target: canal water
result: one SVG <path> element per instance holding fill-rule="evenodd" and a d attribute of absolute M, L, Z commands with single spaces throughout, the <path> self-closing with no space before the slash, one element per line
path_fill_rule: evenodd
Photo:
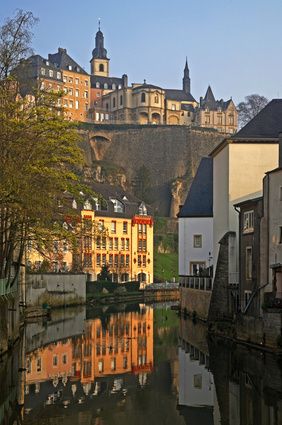
<path fill-rule="evenodd" d="M 10 356 L 2 358 L 0 364 L 0 424 L 109 425 L 172 425 L 282 425 L 282 376 L 281 361 L 270 354 L 248 350 L 241 346 L 230 345 L 223 341 L 207 339 L 205 326 L 179 317 L 171 304 L 125 304 L 117 306 L 105 306 L 101 308 L 79 308 L 53 311 L 50 320 L 28 324 L 21 339 Z"/>

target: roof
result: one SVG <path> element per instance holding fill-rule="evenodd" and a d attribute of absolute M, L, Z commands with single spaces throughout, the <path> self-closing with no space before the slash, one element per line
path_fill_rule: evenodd
<path fill-rule="evenodd" d="M 185 93 L 185 91 L 177 89 L 166 89 L 165 92 L 166 98 L 171 100 L 182 101 L 196 102 L 196 101 L 193 96 L 189 93 Z"/>
<path fill-rule="evenodd" d="M 282 131 L 282 99 L 273 99 L 247 124 L 237 133 L 232 138 L 233 140 L 242 139 L 276 139 Z"/>
<path fill-rule="evenodd" d="M 247 199 L 233 205 L 235 207 L 243 207 L 245 205 L 251 204 L 255 204 L 261 201 L 263 198 L 261 195 L 260 197 L 252 198 Z"/>
<path fill-rule="evenodd" d="M 214 95 L 210 86 L 208 86 L 208 88 L 204 98 L 201 107 L 202 105 L 211 110 L 217 109 L 217 103 L 215 99 Z"/>
<path fill-rule="evenodd" d="M 123 86 L 123 79 L 118 77 L 111 77 L 99 76 L 91 75 L 90 78 L 91 86 L 92 88 L 96 88 L 96 84 L 98 81 L 103 89 L 104 84 L 108 84 L 108 89 L 112 90 L 112 85 L 115 84 L 116 86 L 121 85 Z"/>
<path fill-rule="evenodd" d="M 58 68 L 60 68 L 64 70 L 69 70 L 69 66 L 71 66 L 71 70 L 78 73 L 86 75 L 88 75 L 88 73 L 76 62 L 71 58 L 67 52 L 67 50 L 59 47 L 57 53 L 48 55 L 49 61 L 52 62 L 58 66 Z"/>
<path fill-rule="evenodd" d="M 144 84 L 146 83 L 139 85 L 133 88 L 133 90 L 142 89 L 151 89 L 164 90 L 160 87 L 155 85 L 149 84 Z"/>
<path fill-rule="evenodd" d="M 184 204 L 181 209 L 178 217 L 213 217 L 213 159 L 210 157 L 203 157 L 200 163 Z"/>

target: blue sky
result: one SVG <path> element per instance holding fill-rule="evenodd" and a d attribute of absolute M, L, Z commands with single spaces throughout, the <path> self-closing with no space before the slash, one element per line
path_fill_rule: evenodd
<path fill-rule="evenodd" d="M 282 11 L 282 0 L 276 0 L 142 0 L 138 2 L 133 0 L 83 0 L 79 1 L 67 0 L 2 0 L 0 4 L 0 17 L 2 24 L 4 17 L 11 16 L 17 8 L 32 11 L 40 20 L 35 29 L 33 45 L 35 51 L 43 56 L 56 51 L 58 46 L 66 48 L 76 61 L 88 71 L 99 16 L 101 20 L 101 28 L 105 36 L 105 46 L 111 59 L 110 68 L 112 76 L 120 76 L 124 73 L 128 74 L 130 82 L 142 82 L 145 78 L 148 82 L 168 88 L 180 88 L 185 60 L 187 55 L 190 70 L 192 93 L 196 98 L 204 94 L 209 83 L 218 99 L 231 97 L 237 102 L 243 99 L 246 94 L 257 93 L 262 94 L 269 98 L 282 97 L 282 27 L 281 23 Z"/>

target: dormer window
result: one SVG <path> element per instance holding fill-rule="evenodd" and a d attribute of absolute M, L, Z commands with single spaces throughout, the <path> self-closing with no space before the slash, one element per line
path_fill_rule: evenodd
<path fill-rule="evenodd" d="M 112 85 L 112 90 L 115 90 L 116 88 L 116 84 L 114 82 Z"/>
<path fill-rule="evenodd" d="M 92 210 L 92 206 L 90 202 L 88 201 L 90 200 L 86 200 L 84 204 L 84 209 L 87 210 Z"/>
<path fill-rule="evenodd" d="M 68 70 L 72 71 L 70 70 L 72 70 L 72 65 L 68 65 Z"/>
<path fill-rule="evenodd" d="M 123 213 L 124 211 L 124 205 L 118 200 L 114 198 L 110 198 L 110 201 L 113 203 L 114 207 L 114 212 Z"/>
<path fill-rule="evenodd" d="M 108 84 L 106 83 L 104 83 L 104 89 L 108 89 Z"/>
<path fill-rule="evenodd" d="M 96 82 L 96 88 L 100 88 L 100 83 L 98 82 Z"/>
<path fill-rule="evenodd" d="M 146 205 L 142 202 L 139 207 L 139 215 L 147 215 L 147 210 Z"/>

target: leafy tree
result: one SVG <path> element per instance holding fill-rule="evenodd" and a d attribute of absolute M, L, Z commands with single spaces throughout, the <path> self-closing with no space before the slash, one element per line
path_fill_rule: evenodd
<path fill-rule="evenodd" d="M 110 267 L 106 264 L 102 266 L 101 271 L 99 275 L 99 276 L 98 280 L 101 281 L 111 281 L 111 274 L 109 268 Z"/>
<path fill-rule="evenodd" d="M 69 201 L 65 195 L 66 192 L 74 196 L 79 194 L 81 187 L 76 171 L 83 164 L 83 156 L 79 144 L 79 140 L 76 125 L 64 120 L 63 112 L 58 105 L 59 93 L 37 91 L 36 86 L 28 97 L 23 98 L 19 96 L 18 82 L 11 76 L 11 71 L 24 56 L 29 52 L 30 32 L 35 20 L 31 13 L 19 11 L 15 17 L 8 20 L 0 30 L 0 278 L 7 278 L 11 286 L 17 277 L 24 253 L 27 241 L 32 240 L 41 245 L 52 245 L 54 238 L 69 238 L 71 233 L 64 229 L 62 224 Z"/>
<path fill-rule="evenodd" d="M 257 94 L 253 94 L 245 97 L 245 101 L 239 103 L 237 106 L 239 117 L 239 123 L 240 127 L 244 126 L 245 125 L 252 119 L 267 105 L 268 101 L 269 100 L 265 97 Z"/>

